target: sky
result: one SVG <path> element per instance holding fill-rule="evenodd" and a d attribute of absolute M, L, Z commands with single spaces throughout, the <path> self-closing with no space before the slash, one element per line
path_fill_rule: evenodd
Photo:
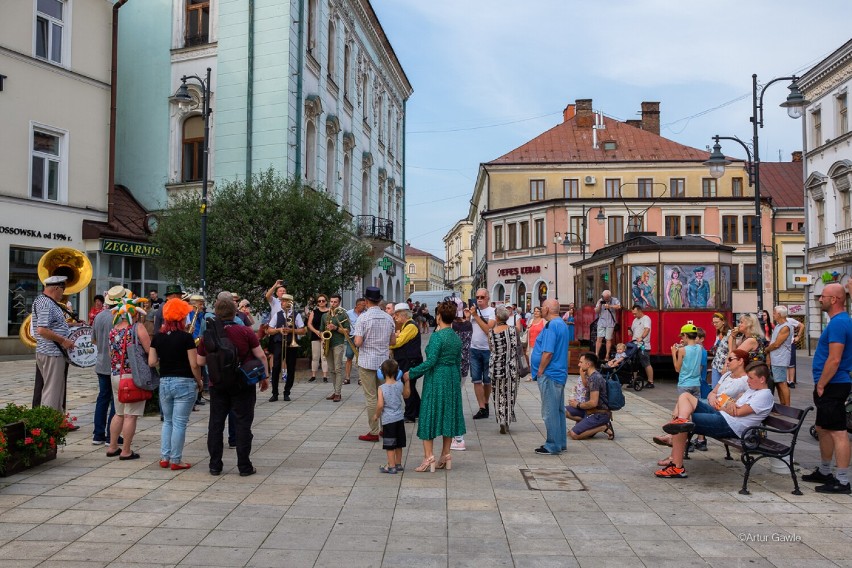
<path fill-rule="evenodd" d="M 563 108 L 577 99 L 592 98 L 594 109 L 619 120 L 636 119 L 642 101 L 660 101 L 662 136 L 701 149 L 708 147 L 714 134 L 751 140 L 751 74 L 756 73 L 761 82 L 806 71 L 851 38 L 852 4 L 849 0 L 820 0 L 811 4 L 786 0 L 716 0 L 708 3 L 689 0 L 526 0 L 370 0 L 415 91 L 406 106 L 406 239 L 409 244 L 444 259 L 443 237 L 459 219 L 466 217 L 479 166 L 508 152 L 561 122 Z M 789 160 L 792 151 L 801 149 L 802 125 L 778 106 L 788 95 L 785 81 L 767 87 L 759 150 L 763 161 Z M 745 158 L 743 149 L 730 142 L 722 148 L 727 155 Z"/>

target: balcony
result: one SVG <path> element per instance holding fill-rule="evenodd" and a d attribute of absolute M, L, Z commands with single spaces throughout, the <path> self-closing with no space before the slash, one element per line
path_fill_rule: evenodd
<path fill-rule="evenodd" d="M 852 229 L 848 229 L 840 231 L 834 233 L 835 239 L 835 250 L 832 256 L 837 259 L 843 259 L 852 258 Z"/>
<path fill-rule="evenodd" d="M 379 257 L 386 247 L 393 243 L 393 221 L 386 219 L 370 215 L 361 215 L 354 217 L 356 235 L 372 248 L 374 257 Z"/>

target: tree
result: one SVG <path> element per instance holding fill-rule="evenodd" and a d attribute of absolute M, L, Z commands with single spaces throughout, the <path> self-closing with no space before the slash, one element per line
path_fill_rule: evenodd
<path fill-rule="evenodd" d="M 370 270 L 372 261 L 369 247 L 356 240 L 350 229 L 350 215 L 321 193 L 296 181 L 284 179 L 271 169 L 253 176 L 251 183 L 236 181 L 219 184 L 211 194 L 208 212 L 207 279 L 209 292 L 237 291 L 257 306 L 262 305 L 264 292 L 279 278 L 285 281 L 288 291 L 299 303 L 320 292 L 331 293 L 353 286 L 356 280 Z M 162 213 L 158 229 L 151 240 L 164 251 L 157 265 L 166 276 L 177 280 L 187 287 L 198 286 L 200 250 L 200 197 L 198 192 L 178 195 Z"/>

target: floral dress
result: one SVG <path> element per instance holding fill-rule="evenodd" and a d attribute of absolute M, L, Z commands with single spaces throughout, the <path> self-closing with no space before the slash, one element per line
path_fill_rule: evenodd
<path fill-rule="evenodd" d="M 126 374 L 131 375 L 130 361 L 126 358 L 127 351 L 127 347 L 132 339 L 131 327 L 113 328 L 109 334 L 110 357 L 111 363 L 111 371 L 112 375 L 119 376 Z"/>
<path fill-rule="evenodd" d="M 461 377 L 465 377 L 469 374 L 470 366 L 470 347 L 473 329 L 471 320 L 466 321 L 453 321 L 452 328 L 462 342 L 462 354 L 460 374 Z"/>
<path fill-rule="evenodd" d="M 446 437 L 461 436 L 466 432 L 464 421 L 461 387 L 461 377 L 460 373 L 462 342 L 450 327 L 439 330 L 432 334 L 425 349 L 426 361 L 409 370 L 409 376 L 413 379 L 425 376 L 422 389 L 420 413 L 418 419 L 417 437 L 423 440 L 430 440 L 440 436 Z"/>
<path fill-rule="evenodd" d="M 729 339 L 731 332 L 729 329 L 724 338 L 718 338 L 714 346 L 714 356 L 711 365 L 712 368 L 721 374 L 723 373 L 726 365 L 726 361 L 729 353 Z"/>
<path fill-rule="evenodd" d="M 490 331 L 489 340 L 490 347 L 489 372 L 492 382 L 492 394 L 494 402 L 496 420 L 498 424 L 505 425 L 516 421 L 514 410 L 519 382 L 519 375 L 517 367 L 517 350 L 518 342 L 516 329 L 512 326 L 508 326 L 506 330 L 499 332 Z"/>

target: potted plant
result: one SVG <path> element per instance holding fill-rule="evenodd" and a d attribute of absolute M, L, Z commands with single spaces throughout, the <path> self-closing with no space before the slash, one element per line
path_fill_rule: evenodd
<path fill-rule="evenodd" d="M 0 410 L 0 430 L 3 440 L 0 444 L 0 476 L 5 476 L 45 462 L 55 459 L 58 447 L 65 444 L 67 434 L 73 426 L 76 417 L 70 417 L 52 408 L 43 406 L 32 408 L 10 404 Z"/>

